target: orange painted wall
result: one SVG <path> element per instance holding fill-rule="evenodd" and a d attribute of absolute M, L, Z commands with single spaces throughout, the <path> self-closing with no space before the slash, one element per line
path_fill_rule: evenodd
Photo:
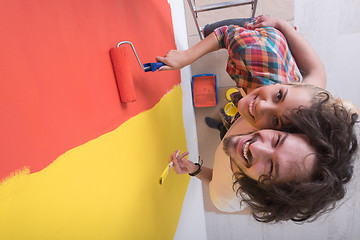
<path fill-rule="evenodd" d="M 68 150 L 87 142 L 105 133 L 113 130 L 131 117 L 151 108 L 175 85 L 180 83 L 180 75 L 178 71 L 145 73 L 140 69 L 134 57 L 129 59 L 137 95 L 137 102 L 121 105 L 108 50 L 125 39 L 133 43 L 142 63 L 155 61 L 155 56 L 164 54 L 170 49 L 175 48 L 170 8 L 166 0 L 138 0 L 134 1 L 120 0 L 28 0 L 0 1 L 0 2 L 0 76 L 0 134 L 0 181 L 20 169 L 27 168 L 33 173 L 42 170 L 59 156 Z"/>

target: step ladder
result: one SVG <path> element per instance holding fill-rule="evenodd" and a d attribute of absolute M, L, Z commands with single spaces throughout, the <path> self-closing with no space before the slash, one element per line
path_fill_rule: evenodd
<path fill-rule="evenodd" d="M 195 23 L 199 36 L 201 40 L 204 38 L 201 30 L 199 26 L 198 18 L 198 14 L 199 12 L 203 12 L 215 10 L 220 9 L 232 7 L 246 5 L 251 5 L 252 11 L 252 17 L 254 17 L 256 12 L 257 0 L 239 0 L 229 1 L 212 4 L 205 5 L 201 6 L 196 6 L 195 4 L 195 0 L 187 0 L 190 8 L 190 10 L 194 19 Z"/>

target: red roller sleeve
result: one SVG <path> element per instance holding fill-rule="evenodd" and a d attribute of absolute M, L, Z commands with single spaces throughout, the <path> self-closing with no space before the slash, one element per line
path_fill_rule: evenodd
<path fill-rule="evenodd" d="M 130 102 L 136 101 L 136 95 L 133 83 L 132 75 L 131 73 L 129 64 L 128 59 L 129 56 L 128 51 L 132 49 L 125 47 L 120 46 L 119 48 L 114 48 L 110 49 L 110 54 L 114 70 L 121 101 L 125 103 Z M 132 51 L 131 54 L 133 54 Z"/>

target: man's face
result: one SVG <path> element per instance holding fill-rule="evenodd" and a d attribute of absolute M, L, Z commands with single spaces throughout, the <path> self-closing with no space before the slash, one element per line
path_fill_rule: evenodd
<path fill-rule="evenodd" d="M 309 143 L 305 135 L 297 134 L 292 134 L 274 130 L 261 130 L 256 132 L 244 135 L 236 135 L 228 137 L 224 139 L 224 150 L 230 157 L 232 164 L 232 168 L 233 172 L 238 172 L 240 168 L 247 176 L 257 181 L 261 175 L 271 176 L 275 183 L 283 183 L 289 181 L 305 181 L 309 179 L 313 170 L 316 161 L 315 150 Z"/>

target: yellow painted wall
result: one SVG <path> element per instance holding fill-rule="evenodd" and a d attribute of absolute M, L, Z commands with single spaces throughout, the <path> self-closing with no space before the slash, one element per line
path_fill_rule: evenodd
<path fill-rule="evenodd" d="M 107 239 L 172 239 L 175 233 L 189 179 L 188 175 L 176 175 L 172 170 L 163 185 L 159 185 L 159 177 L 167 164 L 170 153 L 177 149 L 186 150 L 186 143 L 182 112 L 182 92 L 180 86 L 175 86 L 172 91 L 166 94 L 155 107 L 132 118 L 114 130 L 67 152 L 59 157 L 46 168 L 33 174 L 23 173 L 4 182 L 0 186 L 0 239 Z"/>

